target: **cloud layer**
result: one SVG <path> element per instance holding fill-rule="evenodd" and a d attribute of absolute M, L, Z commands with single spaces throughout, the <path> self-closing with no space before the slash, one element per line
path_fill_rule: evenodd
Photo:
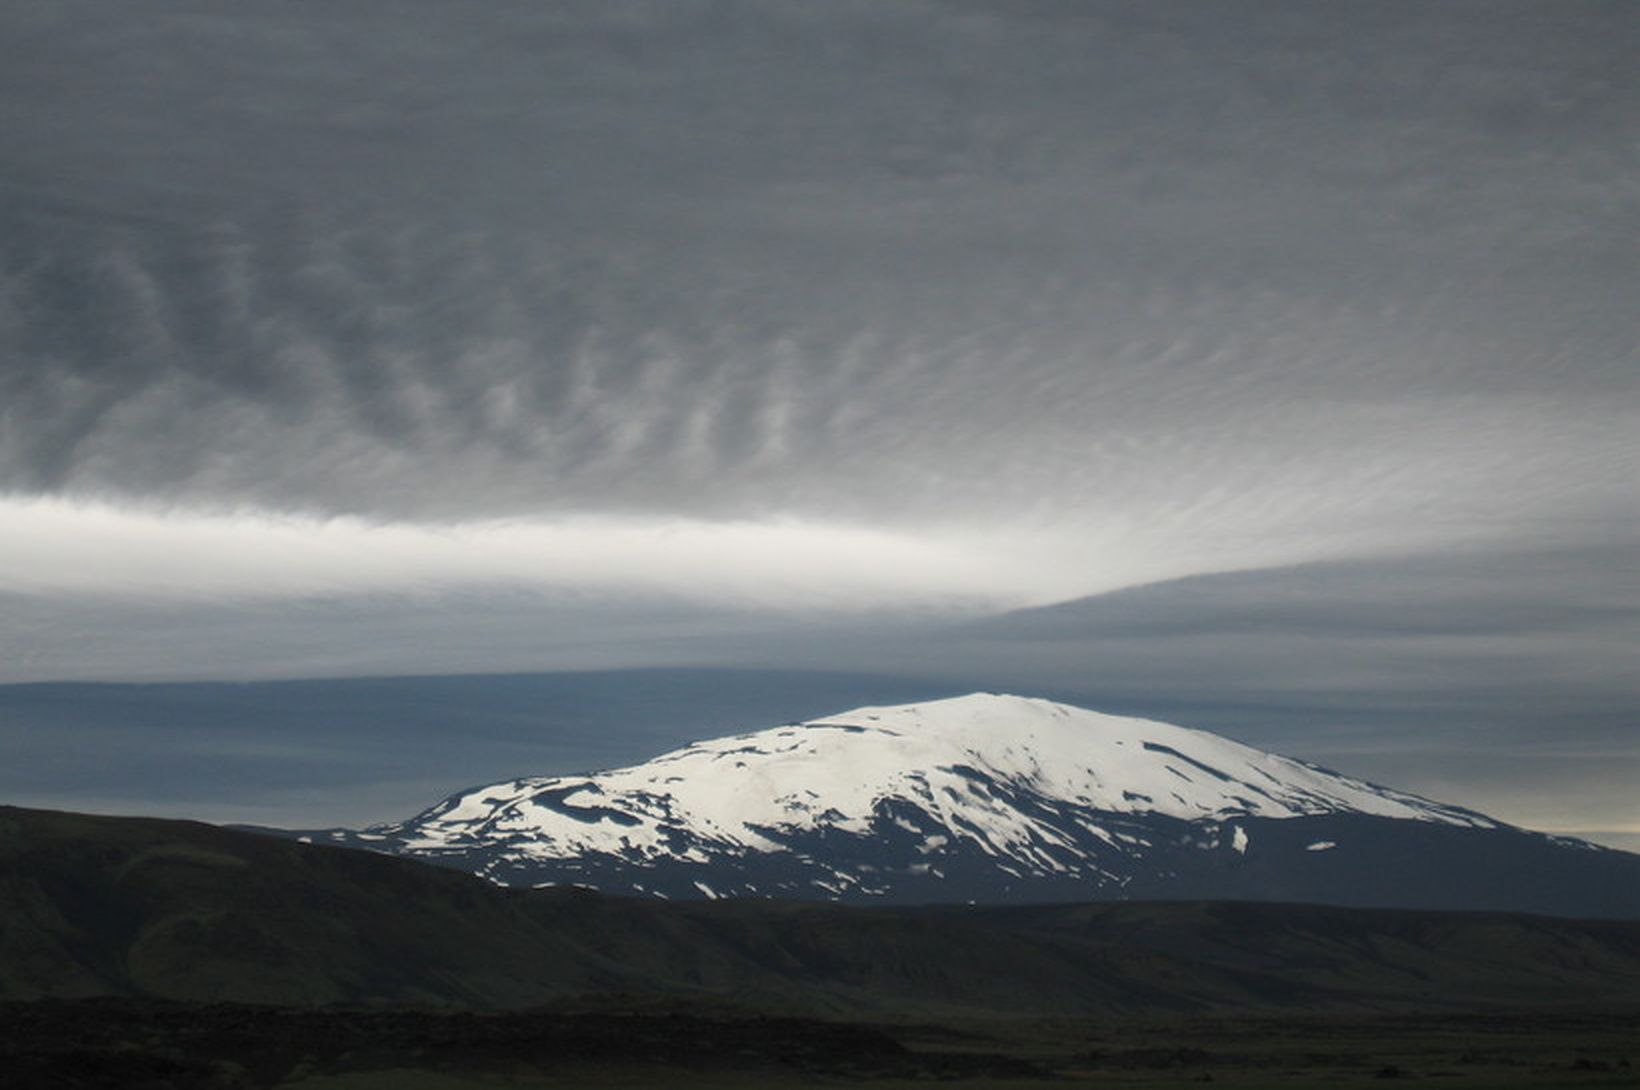
<path fill-rule="evenodd" d="M 108 4 L 0 3 L 0 680 L 254 676 L 678 665 L 824 667 L 1037 687 L 1235 729 L 1305 722 L 1339 752 L 1460 753 L 1478 736 L 1523 785 L 1539 737 L 1571 738 L 1577 761 L 1632 753 L 1633 574 L 1640 545 L 1639 106 L 1629 6 L 1592 0 L 1363 4 L 788 2 L 486 3 L 480 13 L 436 0 Z M 1133 593 L 936 636 L 927 621 L 1121 590 Z"/>
<path fill-rule="evenodd" d="M 1257 16 L 1191 5 L 728 5 L 496 5 L 480 20 L 436 4 L 362 4 L 339 14 L 268 4 L 217 16 L 182 3 L 119 14 L 72 4 L 7 12 L 5 253 L 0 264 L 0 485 L 18 493 L 134 498 L 415 520 L 609 514 L 915 524 L 1003 518 L 1072 527 L 1181 523 L 1214 535 L 1361 534 L 1387 518 L 1465 533 L 1535 531 L 1609 511 L 1633 472 L 1635 270 L 1628 247 L 1640 197 L 1622 12 L 1605 5 L 1377 9 L 1320 17 L 1305 5 L 1261 4 Z"/>
<path fill-rule="evenodd" d="M 1054 597 L 1054 575 L 1021 563 L 997 563 L 1010 542 L 902 536 L 870 528 L 788 521 L 740 522 L 582 517 L 548 522 L 506 521 L 429 525 L 220 512 L 135 511 L 114 506 L 38 499 L 0 503 L 0 516 L 12 531 L 0 545 L 0 594 L 128 599 L 168 598 L 249 603 L 270 599 L 506 588 L 587 592 L 614 596 L 669 597 L 734 607 L 750 603 L 796 610 L 857 610 L 879 601 L 974 608 Z"/>
<path fill-rule="evenodd" d="M 483 677 L 192 686 L 0 686 L 0 745 L 31 757 L 0 774 L 0 789 L 54 805 L 138 808 L 298 824 L 381 819 L 412 811 L 460 782 L 634 762 L 695 738 L 876 702 L 896 702 L 981 689 L 1036 693 L 1106 710 L 1190 724 L 1535 827 L 1640 834 L 1632 787 L 1640 768 L 1633 727 L 1640 691 L 1630 652 L 1640 640 L 1640 581 L 1627 549 L 1587 549 L 1570 558 L 1559 551 L 1456 554 L 1395 561 L 1337 563 L 1184 579 L 972 622 L 892 612 L 809 615 L 681 601 L 522 592 L 513 588 L 228 603 L 155 598 L 40 600 L 0 597 L 0 610 L 29 635 L 0 646 L 0 660 L 16 679 L 48 663 L 86 678 L 267 677 L 479 672 Z M 560 672 L 498 677 L 496 671 L 536 671 L 546 662 Z M 314 781 L 336 785 L 328 799 L 313 796 Z"/>

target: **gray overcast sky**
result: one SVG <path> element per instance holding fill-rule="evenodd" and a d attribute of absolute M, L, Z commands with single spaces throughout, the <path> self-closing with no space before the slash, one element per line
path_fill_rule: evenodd
<path fill-rule="evenodd" d="M 488 3 L 0 3 L 0 652 L 0 680 L 257 677 L 682 665 L 883 670 L 960 682 L 994 667 L 1010 683 L 1165 709 L 1275 744 L 1293 716 L 1317 724 L 1304 754 L 1400 754 L 1407 769 L 1485 728 L 1499 762 L 1556 744 L 1555 807 L 1502 802 L 1562 827 L 1631 827 L 1615 787 L 1566 770 L 1640 759 L 1633 664 L 1640 627 L 1640 258 L 1640 18 L 1627 0 L 1604 3 Z M 1525 773 L 1514 769 L 1449 787 L 1457 802 L 1519 799 Z M 981 623 L 974 617 L 1090 596 L 1093 604 Z"/>

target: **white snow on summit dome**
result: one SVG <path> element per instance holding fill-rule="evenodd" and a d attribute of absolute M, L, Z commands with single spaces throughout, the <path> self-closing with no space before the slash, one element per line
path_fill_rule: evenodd
<path fill-rule="evenodd" d="M 863 836 L 884 820 L 885 805 L 904 802 L 922 811 L 946 831 L 927 838 L 931 857 L 952 837 L 971 841 L 985 852 L 1056 870 L 1043 846 L 1068 845 L 1066 819 L 1096 838 L 1109 835 L 1074 813 L 1157 814 L 1192 821 L 1350 813 L 1483 827 L 1496 824 L 1477 814 L 1367 783 L 1205 732 L 1147 720 L 1109 715 L 1037 698 L 978 693 L 917 704 L 860 708 L 815 720 L 692 744 L 636 766 L 584 775 L 518 779 L 465 792 L 402 825 L 377 827 L 400 837 L 407 851 L 437 851 L 505 841 L 511 854 L 542 860 L 608 852 L 635 861 L 667 857 L 705 861 L 708 852 L 755 853 L 780 849 L 772 835 L 826 829 Z"/>

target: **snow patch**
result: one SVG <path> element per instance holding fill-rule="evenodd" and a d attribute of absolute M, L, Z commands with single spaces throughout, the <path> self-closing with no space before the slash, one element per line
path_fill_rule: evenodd
<path fill-rule="evenodd" d="M 690 744 L 637 766 L 585 775 L 520 778 L 461 793 L 401 825 L 374 826 L 360 835 L 411 854 L 477 854 L 491 878 L 511 861 L 592 859 L 611 856 L 638 863 L 687 861 L 699 864 L 790 851 L 790 838 L 819 831 L 875 839 L 887 804 L 892 826 L 917 837 L 915 852 L 931 862 L 975 847 L 1010 872 L 1098 874 L 1096 844 L 1134 856 L 1152 844 L 1122 830 L 1122 815 L 1160 815 L 1195 823 L 1347 813 L 1483 827 L 1494 824 L 1484 817 L 1263 751 L 1206 732 L 1017 696 L 975 694 L 920 704 L 862 708 L 812 721 Z M 1230 848 L 1244 855 L 1250 839 L 1244 827 L 1232 823 Z M 836 889 L 853 881 L 839 872 L 823 888 Z M 916 809 L 915 821 L 895 811 L 900 802 Z M 1315 842 L 1307 850 L 1328 850 L 1332 842 Z M 697 881 L 703 896 L 719 896 Z"/>

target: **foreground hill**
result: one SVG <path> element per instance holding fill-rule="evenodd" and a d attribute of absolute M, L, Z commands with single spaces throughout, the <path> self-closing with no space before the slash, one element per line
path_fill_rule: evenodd
<path fill-rule="evenodd" d="M 919 704 L 862 708 L 809 721 L 696 743 L 637 766 L 583 775 L 520 778 L 464 791 L 401 823 L 286 835 L 425 859 L 514 886 L 582 885 L 608 892 L 695 899 L 723 896 L 774 896 L 870 903 L 1030 903 L 1119 899 L 1261 899 L 1371 906 L 1524 911 L 1586 916 L 1640 917 L 1640 856 L 1514 828 L 1483 815 L 1259 750 L 1211 733 L 1017 696 L 974 694 Z"/>
<path fill-rule="evenodd" d="M 999 907 L 854 908 L 831 904 L 747 900 L 671 903 L 569 890 L 511 891 L 460 873 L 381 855 L 309 845 L 186 822 L 100 817 L 0 808 L 0 998 L 122 996 L 295 1004 L 343 1001 L 522 1007 L 578 995 L 619 993 L 736 1002 L 764 1009 L 919 1017 L 956 1014 L 1479 1008 L 1541 1004 L 1640 1002 L 1640 921 L 1583 921 L 1500 914 L 1413 912 L 1252 903 L 1132 903 Z"/>

